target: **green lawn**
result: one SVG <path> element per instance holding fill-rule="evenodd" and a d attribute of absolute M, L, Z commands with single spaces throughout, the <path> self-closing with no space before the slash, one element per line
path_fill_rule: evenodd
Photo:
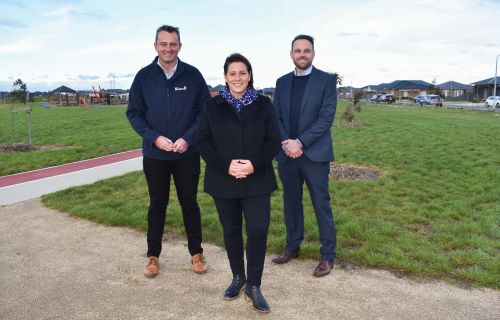
<path fill-rule="evenodd" d="M 427 276 L 456 281 L 467 285 L 500 288 L 500 138 L 500 117 L 498 113 L 445 109 L 391 107 L 379 105 L 363 105 L 363 111 L 357 114 L 358 128 L 334 127 L 336 162 L 378 167 L 386 174 L 376 181 L 332 181 L 330 187 L 338 232 L 338 258 L 343 261 L 366 266 L 388 269 L 410 275 Z M 105 224 L 146 230 L 146 214 L 148 200 L 145 181 L 142 172 L 135 172 L 88 186 L 73 188 L 43 197 L 44 203 L 50 207 Z M 222 232 L 212 200 L 202 192 L 200 180 L 200 202 L 205 240 L 219 245 L 223 243 Z M 282 218 L 282 195 L 279 190 L 272 196 L 272 217 L 267 251 L 277 253 L 283 248 L 285 237 L 285 230 Z M 306 216 L 305 240 L 301 249 L 302 257 L 318 259 L 319 237 L 311 204 L 307 196 L 305 200 Z M 167 220 L 167 231 L 183 235 L 182 219 L 177 201 L 173 193 Z M 115 123 L 122 123 L 124 117 L 122 108 L 116 116 Z M 129 127 L 124 125 L 124 137 L 133 135 Z"/>
<path fill-rule="evenodd" d="M 125 116 L 125 106 L 73 107 L 40 108 L 39 103 L 35 103 L 32 119 L 33 145 L 38 146 L 56 146 L 53 150 L 44 150 L 23 153 L 15 152 L 0 153 L 0 176 L 42 168 L 91 158 L 108 154 L 140 148 L 141 140 L 131 128 Z M 15 114 L 14 138 L 12 142 L 11 113 L 8 105 L 0 105 L 0 144 L 21 143 L 27 143 L 28 139 L 26 113 L 19 113 Z"/>

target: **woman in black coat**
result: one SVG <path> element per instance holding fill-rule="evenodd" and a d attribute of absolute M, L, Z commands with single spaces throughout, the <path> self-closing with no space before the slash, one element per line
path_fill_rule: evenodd
<path fill-rule="evenodd" d="M 213 197 L 224 232 L 224 241 L 233 276 L 233 280 L 224 294 L 224 299 L 230 300 L 238 297 L 246 283 L 245 293 L 246 298 L 252 301 L 254 309 L 260 312 L 269 312 L 270 308 L 260 289 L 266 251 L 267 237 L 270 218 L 270 194 L 278 188 L 272 164 L 272 160 L 280 148 L 280 137 L 274 111 L 270 99 L 257 93 L 253 87 L 252 67 L 248 60 L 240 54 L 232 54 L 226 60 L 224 66 L 224 74 L 226 85 L 217 96 L 210 99 L 200 118 L 198 147 L 200 153 L 206 164 L 204 190 Z M 246 248 L 247 272 L 245 272 L 242 230 L 243 216 L 246 222 L 247 244 Z"/>

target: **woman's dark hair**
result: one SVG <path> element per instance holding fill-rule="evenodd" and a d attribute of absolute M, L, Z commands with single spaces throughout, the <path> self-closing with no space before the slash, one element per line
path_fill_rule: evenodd
<path fill-rule="evenodd" d="M 230 64 L 236 62 L 240 62 L 246 65 L 247 69 L 247 70 L 250 74 L 250 80 L 247 86 L 253 89 L 254 89 L 253 84 L 253 74 L 252 67 L 248 59 L 242 55 L 238 53 L 234 53 L 232 54 L 226 58 L 224 65 L 224 75 L 226 75 L 228 71 L 228 68 Z"/>

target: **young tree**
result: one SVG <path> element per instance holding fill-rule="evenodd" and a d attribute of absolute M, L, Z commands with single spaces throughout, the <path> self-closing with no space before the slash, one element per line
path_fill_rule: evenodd
<path fill-rule="evenodd" d="M 337 72 L 333 72 L 333 71 L 329 73 L 336 77 L 337 87 L 338 87 L 342 85 L 343 77 L 344 76 L 342 76 Z"/>
<path fill-rule="evenodd" d="M 345 121 L 347 127 L 355 127 L 356 125 L 354 119 L 355 121 L 355 112 L 360 112 L 361 110 L 361 105 L 360 105 L 363 94 L 363 91 L 359 91 L 354 94 L 354 96 L 352 100 L 347 102 L 347 105 L 345 110 L 340 116 L 341 120 Z"/>
<path fill-rule="evenodd" d="M 11 96 L 15 99 L 13 100 L 19 101 L 24 104 L 28 103 L 27 102 L 27 95 L 28 91 L 27 90 L 27 85 L 20 79 L 18 79 L 13 82 L 13 87 L 11 92 Z"/>
<path fill-rule="evenodd" d="M 12 107 L 12 138 L 13 136 L 14 120 L 14 116 L 13 116 L 15 112 L 24 111 L 27 113 L 28 121 L 28 135 L 29 141 L 28 143 L 31 147 L 32 143 L 32 121 L 31 117 L 33 109 L 32 110 L 32 105 L 28 103 L 30 99 L 29 98 L 29 93 L 27 89 L 27 85 L 20 79 L 18 79 L 13 82 L 13 86 L 11 92 L 11 96 L 13 97 L 14 101 L 18 101 L 22 103 L 25 107 L 19 110 L 15 110 L 14 104 Z"/>

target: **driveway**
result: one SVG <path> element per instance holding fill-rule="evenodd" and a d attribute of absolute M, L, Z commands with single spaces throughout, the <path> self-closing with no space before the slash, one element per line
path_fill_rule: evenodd
<path fill-rule="evenodd" d="M 269 256 L 266 261 L 262 289 L 273 311 L 266 315 L 255 313 L 242 297 L 232 301 L 224 301 L 221 296 L 231 277 L 226 255 L 222 248 L 205 244 L 205 254 L 210 265 L 209 273 L 202 275 L 194 274 L 190 268 L 190 260 L 185 241 L 169 239 L 164 243 L 164 251 L 160 259 L 160 276 L 147 280 L 142 274 L 146 245 L 145 234 L 125 228 L 107 227 L 45 208 L 38 199 L 0 207 L 0 319 L 259 319 L 500 319 L 500 292 L 489 289 L 464 289 L 436 281 L 423 280 L 419 281 L 398 277 L 387 271 L 336 267 L 330 276 L 317 280 L 310 275 L 317 261 L 295 260 L 284 266 L 273 265 Z"/>

